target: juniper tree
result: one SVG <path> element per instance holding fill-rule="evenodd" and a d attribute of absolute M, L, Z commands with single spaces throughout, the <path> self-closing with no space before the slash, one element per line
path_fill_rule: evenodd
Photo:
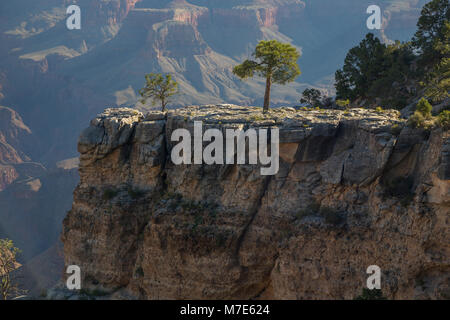
<path fill-rule="evenodd" d="M 441 58 L 439 62 L 435 65 L 431 73 L 427 74 L 425 83 L 421 83 L 425 86 L 425 95 L 435 102 L 439 102 L 444 100 L 450 97 L 450 22 L 447 21 L 442 28 L 442 35 L 444 40 L 439 40 L 435 42 L 434 49 L 441 54 Z"/>
<path fill-rule="evenodd" d="M 263 111 L 268 112 L 270 104 L 270 99 L 271 87 L 273 83 L 284 84 L 294 81 L 301 73 L 297 61 L 301 55 L 296 48 L 289 44 L 282 43 L 275 40 L 263 41 L 265 40 L 259 42 L 253 54 L 255 60 L 247 60 L 233 69 L 233 73 L 242 79 L 250 78 L 256 75 L 266 79 L 266 86 L 264 100 L 264 106 Z"/>
<path fill-rule="evenodd" d="M 178 93 L 178 83 L 172 79 L 172 75 L 168 74 L 164 76 L 161 74 L 150 73 L 150 74 L 145 75 L 146 83 L 145 87 L 139 91 L 139 92 L 143 99 L 140 102 L 145 103 L 148 98 L 153 99 L 153 103 L 154 105 L 158 99 L 161 103 L 162 111 L 166 111 L 166 107 L 168 103 L 170 97 Z"/>
<path fill-rule="evenodd" d="M 321 106 L 322 104 L 322 94 L 319 90 L 312 88 L 308 88 L 303 91 L 302 96 L 300 100 L 301 103 L 306 103 L 312 107 L 317 106 Z"/>
<path fill-rule="evenodd" d="M 413 43 L 417 49 L 419 49 L 421 53 L 421 60 L 422 64 L 434 64 L 444 57 L 445 55 L 438 47 L 438 43 L 448 43 L 448 30 L 446 26 L 450 20 L 450 2 L 447 0 L 432 0 L 423 7 L 418 23 L 417 22 L 418 29 L 413 39 Z"/>
<path fill-rule="evenodd" d="M 432 106 L 427 99 L 423 98 L 421 98 L 418 103 L 416 107 L 416 111 L 420 112 L 424 117 L 428 119 L 431 118 Z"/>

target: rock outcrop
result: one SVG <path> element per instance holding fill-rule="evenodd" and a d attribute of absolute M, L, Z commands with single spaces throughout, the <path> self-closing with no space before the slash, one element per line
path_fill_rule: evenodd
<path fill-rule="evenodd" d="M 6 107 L 0 106 L 0 192 L 17 179 L 18 179 L 21 173 L 21 168 L 27 167 L 26 162 L 30 161 L 29 152 L 35 140 L 33 138 L 31 130 L 24 124 L 22 119 L 18 113 L 10 108 Z"/>
<path fill-rule="evenodd" d="M 264 117 L 259 108 L 247 108 L 230 105 L 190 107 L 165 113 L 153 112 L 146 115 L 132 109 L 108 109 L 92 121 L 79 140 L 81 181 L 75 191 L 72 209 L 65 218 L 62 237 L 66 264 L 81 266 L 83 288 L 107 290 L 115 298 L 122 297 L 148 299 L 351 299 L 358 295 L 366 284 L 368 265 L 378 265 L 382 272 L 382 294 L 390 299 L 440 299 L 449 297 L 449 240 L 448 225 L 450 201 L 450 132 L 436 129 L 431 132 L 409 129 L 395 111 L 378 112 L 354 108 L 348 111 L 275 109 Z M 171 160 L 172 132 L 179 127 L 193 131 L 193 121 L 202 121 L 204 128 L 255 128 L 278 127 L 280 131 L 280 170 L 275 176 L 261 176 L 259 165 L 174 165 Z"/>

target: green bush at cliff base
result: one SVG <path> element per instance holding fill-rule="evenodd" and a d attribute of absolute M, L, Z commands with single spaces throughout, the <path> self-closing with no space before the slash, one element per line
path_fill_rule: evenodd
<path fill-rule="evenodd" d="M 413 115 L 408 119 L 408 125 L 413 128 L 426 128 L 425 119 L 421 112 L 415 111 Z"/>
<path fill-rule="evenodd" d="M 438 125 L 446 130 L 449 130 L 450 128 L 450 110 L 443 110 L 438 116 Z"/>
<path fill-rule="evenodd" d="M 423 98 L 421 98 L 417 105 L 416 110 L 422 114 L 424 118 L 429 119 L 431 118 L 432 105 L 429 103 L 427 99 Z"/>
<path fill-rule="evenodd" d="M 434 125 L 434 121 L 431 113 L 432 109 L 432 105 L 429 103 L 427 99 L 423 98 L 418 102 L 416 109 L 416 110 L 412 116 L 408 119 L 408 124 L 410 127 L 417 128 L 423 128 L 428 129 L 432 127 Z"/>

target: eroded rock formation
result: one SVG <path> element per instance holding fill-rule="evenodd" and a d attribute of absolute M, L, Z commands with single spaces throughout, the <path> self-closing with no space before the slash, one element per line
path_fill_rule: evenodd
<path fill-rule="evenodd" d="M 79 140 L 81 182 L 75 190 L 73 207 L 65 219 L 62 236 L 66 265 L 75 264 L 81 266 L 83 288 L 108 290 L 113 298 L 176 299 L 246 299 L 253 298 L 286 299 L 350 299 L 360 294 L 366 283 L 368 265 L 378 265 L 382 271 L 382 293 L 389 298 L 449 298 L 449 240 L 448 225 L 450 202 L 450 132 L 437 129 L 430 132 L 409 129 L 395 111 L 378 112 L 360 109 L 350 111 L 275 109 L 263 117 L 260 109 L 221 105 L 184 108 L 167 113 L 151 112 L 146 115 L 131 109 L 108 109 L 92 121 Z M 193 129 L 193 120 L 202 121 L 204 128 L 280 127 L 280 170 L 276 176 L 260 176 L 259 165 L 174 165 L 169 155 L 174 143 L 169 140 L 175 128 Z"/>

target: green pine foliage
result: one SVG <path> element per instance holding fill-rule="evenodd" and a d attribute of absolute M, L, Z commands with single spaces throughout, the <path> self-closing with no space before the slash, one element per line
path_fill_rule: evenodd
<path fill-rule="evenodd" d="M 436 63 L 433 67 L 432 71 L 426 78 L 426 80 L 421 84 L 426 88 L 425 93 L 428 98 L 435 102 L 440 102 L 450 97 L 450 22 L 446 21 L 442 28 L 442 34 L 443 40 L 440 39 L 434 42 L 434 51 L 440 56 Z"/>
<path fill-rule="evenodd" d="M 438 122 L 439 126 L 445 129 L 445 130 L 449 130 L 450 128 L 450 110 L 443 110 L 438 116 Z"/>
<path fill-rule="evenodd" d="M 167 105 L 170 97 L 178 93 L 178 83 L 171 78 L 173 77 L 169 74 L 165 75 L 159 74 L 152 73 L 145 75 L 146 82 L 145 87 L 138 91 L 142 97 L 141 103 L 145 103 L 148 98 L 152 99 L 154 104 L 158 101 L 160 101 L 163 112 L 166 111 Z"/>
<path fill-rule="evenodd" d="M 446 30 L 446 24 L 448 24 L 450 20 L 450 2 L 447 0 L 432 0 L 423 7 L 419 20 L 417 24 L 418 29 L 412 41 L 414 46 L 421 51 L 421 65 L 434 65 L 443 58 L 445 54 L 439 49 L 439 44 L 445 44 L 449 45 L 448 40 L 448 34 Z"/>
<path fill-rule="evenodd" d="M 431 118 L 432 105 L 429 103 L 427 99 L 423 98 L 421 98 L 417 105 L 416 111 L 420 112 L 424 118 L 429 119 Z"/>
<path fill-rule="evenodd" d="M 450 2 L 446 0 L 432 0 L 423 8 L 417 25 L 418 29 L 412 41 L 404 43 L 396 42 L 387 46 L 371 33 L 367 34 L 364 40 L 360 44 L 349 51 L 345 59 L 342 69 L 337 70 L 335 77 L 335 84 L 337 99 L 342 100 L 348 99 L 352 102 L 358 99 L 363 99 L 372 105 L 377 103 L 389 108 L 402 109 L 414 100 L 420 91 L 431 101 L 437 103 L 449 98 L 450 84 Z"/>
<path fill-rule="evenodd" d="M 253 54 L 255 60 L 247 60 L 233 69 L 233 73 L 240 78 L 243 79 L 251 78 L 256 75 L 266 79 L 266 88 L 264 100 L 264 112 L 268 112 L 270 104 L 270 98 L 271 86 L 273 83 L 284 84 L 294 81 L 301 73 L 297 62 L 300 56 L 300 54 L 296 48 L 289 44 L 279 42 L 275 40 L 268 41 L 260 41 Z"/>
<path fill-rule="evenodd" d="M 435 125 L 435 120 L 432 115 L 431 110 L 432 112 L 432 106 L 426 98 L 421 98 L 416 107 L 416 110 L 412 116 L 408 119 L 408 123 L 410 127 L 416 128 L 420 128 L 429 129 Z"/>
<path fill-rule="evenodd" d="M 336 72 L 335 77 L 336 81 L 335 85 L 337 92 L 337 99 L 342 100 L 348 99 L 352 102 L 359 98 L 368 99 L 373 101 L 378 97 L 383 97 L 382 104 L 391 108 L 401 109 L 407 105 L 408 99 L 412 97 L 414 93 L 407 90 L 406 86 L 413 74 L 411 68 L 411 64 L 414 59 L 413 50 L 409 43 L 404 44 L 397 42 L 392 45 L 385 45 L 370 32 L 363 41 L 356 47 L 351 49 L 347 55 L 345 60 L 344 67 Z"/>
<path fill-rule="evenodd" d="M 308 104 L 310 107 L 319 106 L 322 104 L 322 98 L 323 100 L 322 94 L 319 90 L 312 88 L 308 88 L 303 91 L 302 96 L 300 100 L 300 103 L 304 104 Z"/>

